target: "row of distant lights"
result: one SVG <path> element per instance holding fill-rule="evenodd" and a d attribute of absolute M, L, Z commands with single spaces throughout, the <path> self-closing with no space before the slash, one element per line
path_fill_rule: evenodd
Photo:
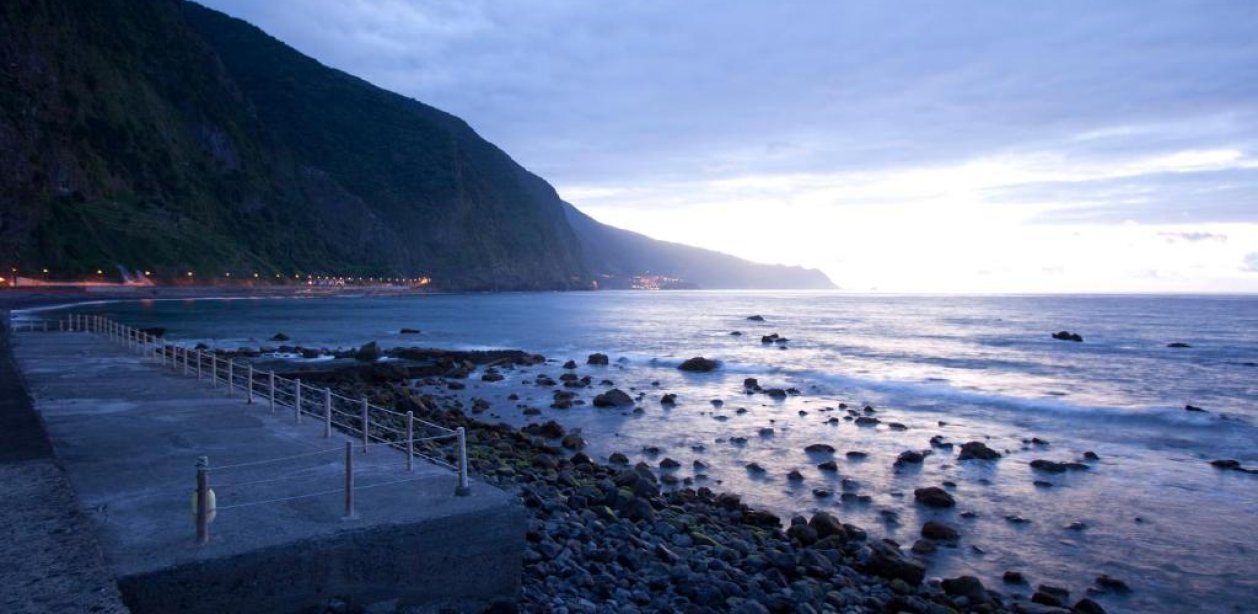
<path fill-rule="evenodd" d="M 423 276 L 413 278 L 391 277 L 353 277 L 317 275 L 306 274 L 305 279 L 310 282 L 317 281 L 334 281 L 341 282 L 360 281 L 406 283 L 414 283 L 425 285 L 431 282 L 431 277 Z M 18 269 L 15 267 L 10 269 L 15 278 L 17 275 Z M 190 278 L 194 277 L 194 272 L 186 271 L 186 277 Z M 96 275 L 104 275 L 103 270 L 97 268 Z M 294 274 L 293 279 L 302 279 L 301 274 Z M 256 279 L 262 276 L 258 273 L 253 273 L 252 277 Z M 147 277 L 153 274 L 147 270 L 142 273 Z M 46 275 L 50 270 L 44 267 L 41 272 Z M 278 273 L 273 276 L 278 279 L 285 277 Z M 0 283 L 4 283 L 8 280 L 0 276 Z M 232 273 L 226 272 L 224 277 L 232 277 Z"/>

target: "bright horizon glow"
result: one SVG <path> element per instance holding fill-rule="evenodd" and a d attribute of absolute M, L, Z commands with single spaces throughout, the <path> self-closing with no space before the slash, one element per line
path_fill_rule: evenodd
<path fill-rule="evenodd" d="M 1258 10 L 1243 3 L 1188 4 L 1155 1 L 1006 6 L 978 2 L 885 4 L 880 2 L 744 4 L 699 0 L 684 5 L 652 0 L 609 9 L 576 0 L 539 3 L 479 0 L 460 2 L 302 0 L 208 0 L 205 4 L 246 19 L 318 60 L 458 115 L 524 165 L 553 183 L 563 198 L 602 222 L 658 238 L 722 251 L 755 261 L 820 268 L 843 290 L 894 292 L 1258 292 L 1258 36 Z"/>

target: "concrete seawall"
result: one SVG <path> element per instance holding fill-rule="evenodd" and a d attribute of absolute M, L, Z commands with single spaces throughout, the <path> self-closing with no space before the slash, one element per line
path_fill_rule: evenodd
<path fill-rule="evenodd" d="M 264 403 L 246 404 L 242 397 L 172 373 L 85 333 L 23 333 L 14 337 L 14 353 L 70 481 L 91 517 L 91 524 L 128 607 L 137 612 L 293 611 L 320 606 L 335 597 L 362 604 L 385 602 L 428 609 L 444 607 L 471 612 L 501 600 L 514 601 L 519 588 L 525 513 L 507 494 L 483 483 L 473 483 L 470 497 L 454 497 L 455 474 L 424 462 L 408 473 L 402 453 L 379 446 L 363 454 L 355 447 L 356 518 L 343 520 L 344 441 L 339 434 L 325 440 L 320 424 L 298 424 L 290 414 L 269 412 Z M 207 546 L 195 545 L 190 501 L 196 457 L 208 455 L 218 507 Z"/>

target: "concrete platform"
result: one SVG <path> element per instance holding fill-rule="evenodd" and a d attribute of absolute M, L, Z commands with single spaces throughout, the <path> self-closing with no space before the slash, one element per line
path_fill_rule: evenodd
<path fill-rule="evenodd" d="M 134 611 L 292 611 L 319 606 L 335 596 L 363 604 L 397 599 L 402 604 L 475 610 L 501 599 L 514 600 L 519 585 L 525 521 L 523 510 L 504 492 L 474 481 L 471 496 L 455 497 L 456 476 L 451 471 L 421 462 L 409 473 L 402 453 L 379 446 L 364 454 L 354 449 L 357 519 L 343 520 L 344 437 L 323 438 L 322 425 L 308 419 L 298 426 L 289 412 L 271 413 L 264 403 L 245 404 L 242 392 L 229 399 L 223 389 L 175 374 L 86 333 L 27 333 L 14 335 L 13 350 L 69 480 L 89 513 L 108 566 L 116 576 L 125 602 Z M 219 509 L 212 524 L 210 545 L 195 545 L 191 498 L 195 482 L 195 459 L 208 455 Z M 226 467 L 295 456 L 286 461 L 231 468 Z"/>

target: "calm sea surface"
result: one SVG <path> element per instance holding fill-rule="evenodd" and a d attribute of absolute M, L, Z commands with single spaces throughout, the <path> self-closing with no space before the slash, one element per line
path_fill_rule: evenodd
<path fill-rule="evenodd" d="M 1258 587 L 1258 475 L 1215 470 L 1207 461 L 1227 457 L 1258 468 L 1258 297 L 1120 296 L 958 297 L 736 292 L 601 292 L 298 299 L 142 301 L 79 306 L 75 312 L 105 313 L 131 325 L 167 327 L 170 340 L 229 348 L 263 346 L 278 331 L 305 347 L 350 347 L 366 342 L 456 348 L 519 348 L 582 364 L 580 372 L 644 394 L 639 414 L 581 407 L 565 411 L 549 409 L 549 391 L 521 383 L 539 373 L 560 374 L 557 363 L 535 368 L 495 384 L 476 383 L 465 393 L 493 401 L 493 418 L 524 425 L 521 405 L 543 408 L 543 416 L 583 430 L 595 457 L 619 451 L 654 465 L 667 456 L 682 462 L 681 477 L 708 476 L 703 485 L 742 493 L 748 500 L 786 515 L 826 508 L 875 534 L 911 546 L 924 519 L 938 518 L 960 527 L 962 541 L 930 557 L 932 575 L 978 574 L 988 586 L 1015 592 L 1026 588 L 1000 586 L 1004 569 L 1022 570 L 1031 580 L 1070 587 L 1073 601 L 1103 572 L 1124 579 L 1134 588 L 1132 595 L 1096 597 L 1111 611 L 1253 611 Z M 934 435 L 956 444 L 979 439 L 1008 456 L 994 463 L 956 462 L 955 452 L 936 448 L 921 466 L 897 470 L 891 464 L 903 450 L 929 450 Z M 912 505 L 913 488 L 955 482 L 956 511 L 928 511 Z M 1026 466 L 1031 459 L 1075 460 L 1090 449 L 1102 457 L 1089 471 L 1044 476 Z M 803 393 L 780 402 L 743 394 L 744 377 L 757 377 L 763 386 L 794 387 Z M 838 448 L 839 475 L 819 471 L 803 447 L 826 442 Z M 842 419 L 838 403 L 875 406 L 881 426 L 862 428 Z M 674 366 L 696 354 L 720 360 L 723 368 L 712 374 L 682 374 Z M 584 356 L 595 351 L 623 360 L 608 367 L 585 367 Z M 1079 332 L 1084 343 L 1056 341 L 1048 333 L 1059 330 Z M 657 403 L 664 391 L 678 394 L 678 407 L 668 410 Z M 788 338 L 786 349 L 759 340 L 772 332 Z M 871 502 L 841 501 L 843 491 L 872 496 Z M 788 483 L 784 475 L 794 468 L 805 474 L 804 484 Z M 845 460 L 848 449 L 870 453 L 863 462 Z M 752 461 L 769 470 L 756 476 L 743 467 Z M 402 326 L 423 329 L 419 336 L 399 336 Z M 690 468 L 697 458 L 710 466 L 701 472 Z M 834 497 L 814 497 L 816 488 L 832 490 Z M 1049 441 L 1047 446 L 1025 444 L 1033 436 Z M 663 448 L 658 456 L 641 451 L 647 445 Z M 901 422 L 908 430 L 889 430 L 887 422 Z M 1208 412 L 1185 412 L 1186 403 Z"/>

